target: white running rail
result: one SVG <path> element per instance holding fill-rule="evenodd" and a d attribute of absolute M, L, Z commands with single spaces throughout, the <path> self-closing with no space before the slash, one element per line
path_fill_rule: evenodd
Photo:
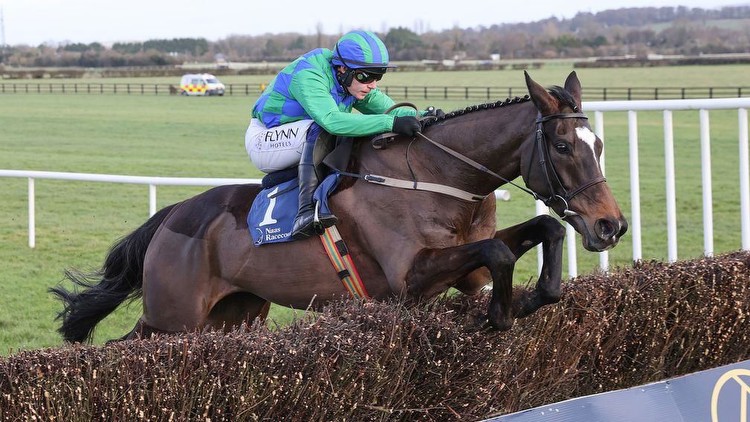
<path fill-rule="evenodd" d="M 35 184 L 35 179 L 74 180 L 79 181 L 120 183 L 149 185 L 149 216 L 153 216 L 157 212 L 156 187 L 160 185 L 185 186 L 216 186 L 234 184 L 243 184 L 247 183 L 260 184 L 262 179 L 228 178 L 164 177 L 156 177 L 98 174 L 59 172 L 12 170 L 0 170 L 0 177 L 28 178 L 28 246 L 34 249 L 36 241 Z M 496 199 L 506 201 L 510 199 L 510 193 L 506 190 L 495 190 Z"/>
<path fill-rule="evenodd" d="M 640 185 L 638 159 L 638 132 L 637 111 L 663 111 L 663 118 L 665 158 L 668 261 L 673 263 L 678 259 L 677 250 L 677 228 L 672 111 L 699 110 L 700 128 L 704 247 L 704 256 L 713 256 L 713 224 L 709 110 L 727 110 L 736 109 L 738 113 L 738 139 L 740 200 L 741 250 L 750 251 L 750 185 L 748 149 L 748 115 L 747 110 L 750 106 L 750 98 L 731 98 L 724 99 L 614 101 L 583 102 L 583 109 L 587 112 L 593 112 L 595 120 L 595 133 L 606 142 L 604 135 L 604 112 L 628 112 L 628 132 L 630 175 L 631 214 L 629 218 L 630 235 L 632 239 L 632 260 L 637 261 L 642 259 L 642 228 L 640 214 Z M 567 234 L 568 272 L 570 277 L 577 277 L 576 246 L 576 234 L 573 228 L 566 223 Z M 607 252 L 600 252 L 600 269 L 607 271 L 609 267 Z M 545 213 L 549 210 L 537 200 L 537 214 Z M 538 248 L 538 266 L 541 271 L 541 248 Z M 602 172 L 606 163 L 602 156 Z"/>

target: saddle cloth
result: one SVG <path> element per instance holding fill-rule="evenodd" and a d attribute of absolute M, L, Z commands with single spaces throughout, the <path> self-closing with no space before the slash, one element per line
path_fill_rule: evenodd
<path fill-rule="evenodd" d="M 288 242 L 293 240 L 291 234 L 299 203 L 298 198 L 299 194 L 298 179 L 295 178 L 274 186 L 263 189 L 254 200 L 247 217 L 248 226 L 254 245 L 259 246 L 266 244 Z M 339 183 L 339 173 L 332 173 L 326 177 L 316 190 L 314 196 L 319 205 L 319 213 L 331 213 L 328 204 L 328 199 Z"/>

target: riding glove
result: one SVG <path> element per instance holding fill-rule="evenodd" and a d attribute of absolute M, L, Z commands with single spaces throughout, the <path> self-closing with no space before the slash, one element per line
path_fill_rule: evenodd
<path fill-rule="evenodd" d="M 392 131 L 399 134 L 408 136 L 412 137 L 416 135 L 421 130 L 421 126 L 419 122 L 416 117 L 412 116 L 397 116 L 394 120 Z"/>
<path fill-rule="evenodd" d="M 426 110 L 424 116 L 435 117 L 440 118 L 444 116 L 445 116 L 445 112 L 442 110 L 438 108 L 432 107 L 434 106 L 428 106 Z"/>

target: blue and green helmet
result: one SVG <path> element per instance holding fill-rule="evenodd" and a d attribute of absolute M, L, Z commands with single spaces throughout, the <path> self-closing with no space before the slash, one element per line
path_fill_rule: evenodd
<path fill-rule="evenodd" d="M 389 64 L 389 54 L 385 45 L 375 33 L 369 31 L 357 30 L 348 33 L 341 37 L 333 48 L 333 56 L 332 63 L 335 65 L 343 65 L 350 69 L 368 68 L 371 72 L 384 73 L 389 68 L 393 68 L 397 66 Z"/>

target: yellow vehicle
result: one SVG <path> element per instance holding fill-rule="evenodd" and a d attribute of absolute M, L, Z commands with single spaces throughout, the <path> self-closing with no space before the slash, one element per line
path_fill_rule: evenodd
<path fill-rule="evenodd" d="M 201 74 L 186 74 L 182 76 L 180 86 L 180 94 L 188 96 L 205 96 L 216 95 L 223 96 L 225 91 L 225 86 L 214 75 L 206 73 Z"/>

